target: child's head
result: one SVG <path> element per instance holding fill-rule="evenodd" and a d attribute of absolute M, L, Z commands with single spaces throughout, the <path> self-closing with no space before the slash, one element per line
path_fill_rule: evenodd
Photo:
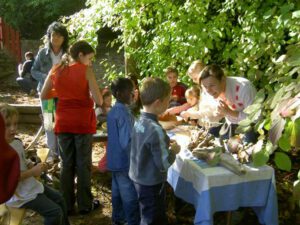
<path fill-rule="evenodd" d="M 29 51 L 25 53 L 25 59 L 28 60 L 33 60 L 34 58 L 34 54 L 31 52 Z"/>
<path fill-rule="evenodd" d="M 121 77 L 119 78 L 118 78 L 112 82 L 111 87 L 112 94 L 117 100 L 119 102 L 130 105 L 132 103 L 134 95 L 134 86 L 133 81 L 128 78 Z"/>
<path fill-rule="evenodd" d="M 171 88 L 175 87 L 177 84 L 178 76 L 179 74 L 177 69 L 173 67 L 167 67 L 165 71 L 165 72 L 167 79 L 168 83 L 170 84 Z"/>
<path fill-rule="evenodd" d="M 199 84 L 199 79 L 201 71 L 204 69 L 205 65 L 202 61 L 198 60 L 194 61 L 193 61 L 188 69 L 187 73 L 190 78 L 192 79 L 194 83 Z"/>
<path fill-rule="evenodd" d="M 71 57 L 73 60 L 81 63 L 86 65 L 90 65 L 92 64 L 92 60 L 95 54 L 95 51 L 90 44 L 89 44 L 85 41 L 76 41 L 70 48 L 69 53 Z"/>
<path fill-rule="evenodd" d="M 157 104 L 156 113 L 159 114 L 163 113 L 167 108 L 168 108 L 170 99 L 171 89 L 170 85 L 166 82 L 159 78 L 154 78 L 150 77 L 143 80 L 140 90 L 140 95 L 141 101 L 143 106 L 150 106 L 154 104 Z"/>
<path fill-rule="evenodd" d="M 192 106 L 196 105 L 199 101 L 200 95 L 200 88 L 196 86 L 192 86 L 192 87 L 186 90 L 185 95 L 187 102 L 188 103 Z"/>
<path fill-rule="evenodd" d="M 5 138 L 8 143 L 12 142 L 14 139 L 16 134 L 17 128 L 18 116 L 18 112 L 15 107 L 11 106 L 7 104 L 0 104 L 0 113 L 2 116 L 5 122 L 5 128 L 6 126 L 5 133 Z"/>
<path fill-rule="evenodd" d="M 107 107 L 111 107 L 112 103 L 112 94 L 110 90 L 106 89 L 104 89 L 103 93 L 102 91 L 103 102 L 102 106 Z"/>

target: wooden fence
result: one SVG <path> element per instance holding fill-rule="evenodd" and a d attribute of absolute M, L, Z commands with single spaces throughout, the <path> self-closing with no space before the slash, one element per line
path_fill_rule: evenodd
<path fill-rule="evenodd" d="M 14 30 L 12 27 L 5 23 L 1 17 L 0 18 L 0 50 L 6 49 L 4 50 L 6 50 L 14 57 L 16 61 L 20 63 L 22 59 L 21 52 L 20 36 L 19 32 Z"/>

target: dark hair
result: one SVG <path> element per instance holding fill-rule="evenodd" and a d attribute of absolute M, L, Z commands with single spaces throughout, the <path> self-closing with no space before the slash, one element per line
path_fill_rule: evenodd
<path fill-rule="evenodd" d="M 62 44 L 62 49 L 65 53 L 67 51 L 68 47 L 68 40 L 69 42 L 68 32 L 65 26 L 58 22 L 52 22 L 48 27 L 46 35 L 47 35 L 48 41 L 48 48 L 51 48 L 51 35 L 53 32 L 58 33 L 65 38 Z"/>
<path fill-rule="evenodd" d="M 221 81 L 224 76 L 224 73 L 221 67 L 215 64 L 211 64 L 213 65 L 209 65 L 205 67 L 202 71 L 200 75 L 199 82 L 200 83 L 202 82 L 200 81 L 211 76 L 215 77 L 217 80 Z"/>
<path fill-rule="evenodd" d="M 89 43 L 85 41 L 81 40 L 76 42 L 70 47 L 69 52 L 70 56 L 76 61 L 78 60 L 79 54 L 79 53 L 83 53 L 81 54 L 85 55 L 92 53 L 95 53 L 95 51 Z"/>
<path fill-rule="evenodd" d="M 34 58 L 34 54 L 30 51 L 29 51 L 25 53 L 25 58 L 29 58 L 31 60 L 35 59 Z"/>
<path fill-rule="evenodd" d="M 178 77 L 179 74 L 178 70 L 174 67 L 170 66 L 168 67 L 164 70 L 165 74 L 171 73 L 175 73 Z"/>
<path fill-rule="evenodd" d="M 143 79 L 142 84 L 140 90 L 140 96 L 142 104 L 148 106 L 146 105 L 150 105 L 154 102 L 159 99 L 162 100 L 169 96 L 171 92 L 171 88 L 169 84 L 165 81 L 159 78 L 155 78 L 150 77 Z"/>
<path fill-rule="evenodd" d="M 118 100 L 118 94 L 123 92 L 124 91 L 130 90 L 134 88 L 134 86 L 133 81 L 128 78 L 120 77 L 119 77 L 111 83 L 111 91 L 113 96 Z"/>

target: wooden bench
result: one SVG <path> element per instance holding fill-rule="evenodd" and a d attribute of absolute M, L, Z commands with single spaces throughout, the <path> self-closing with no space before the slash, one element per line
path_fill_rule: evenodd
<path fill-rule="evenodd" d="M 0 224 L 15 225 L 21 225 L 21 224 L 26 212 L 26 209 L 22 208 L 9 207 L 4 204 L 1 204 L 0 207 Z"/>

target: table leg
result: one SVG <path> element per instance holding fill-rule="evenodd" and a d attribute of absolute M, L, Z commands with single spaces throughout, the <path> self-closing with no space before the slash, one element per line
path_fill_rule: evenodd
<path fill-rule="evenodd" d="M 227 216 L 227 220 L 226 225 L 231 225 L 232 211 L 228 211 L 227 214 L 226 218 Z"/>

